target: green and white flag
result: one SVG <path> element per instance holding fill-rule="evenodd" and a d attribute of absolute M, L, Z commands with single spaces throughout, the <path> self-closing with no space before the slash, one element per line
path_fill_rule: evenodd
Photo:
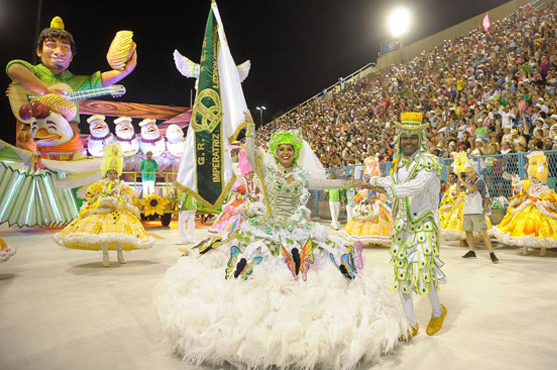
<path fill-rule="evenodd" d="M 244 112 L 247 108 L 237 69 L 229 49 L 215 1 L 213 0 L 206 25 L 201 55 L 198 90 L 186 139 L 186 146 L 177 177 L 176 185 L 182 190 L 194 196 L 205 206 L 211 208 L 218 208 L 226 198 L 235 180 L 235 176 L 232 170 L 230 154 L 228 144 L 233 141 L 244 125 Z"/>

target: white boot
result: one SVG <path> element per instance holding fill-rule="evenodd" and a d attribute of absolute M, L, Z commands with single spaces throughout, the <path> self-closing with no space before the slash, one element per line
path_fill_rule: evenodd
<path fill-rule="evenodd" d="M 122 264 L 126 264 L 123 253 L 121 244 L 118 244 L 117 247 L 117 258 L 119 263 Z"/>
<path fill-rule="evenodd" d="M 102 265 L 105 267 L 109 267 L 110 265 L 109 256 L 107 251 L 103 251 L 103 260 Z"/>
<path fill-rule="evenodd" d="M 103 260 L 102 265 L 105 267 L 109 267 L 110 265 L 109 257 L 108 252 L 108 245 L 104 244 L 103 246 L 102 244 Z"/>

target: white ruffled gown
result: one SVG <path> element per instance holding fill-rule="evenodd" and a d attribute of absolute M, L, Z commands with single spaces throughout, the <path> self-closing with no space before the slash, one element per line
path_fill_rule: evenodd
<path fill-rule="evenodd" d="M 396 295 L 390 291 L 379 269 L 368 266 L 362 269 L 361 248 L 345 247 L 341 241 L 328 235 L 325 226 L 309 221 L 310 212 L 305 205 L 310 196 L 307 189 L 328 189 L 346 185 L 342 180 L 313 180 L 301 166 L 288 169 L 276 164 L 262 165 L 262 172 L 272 215 L 267 215 L 265 204 L 255 202 L 250 209 L 249 222 L 244 222 L 235 238 L 206 253 L 182 258 L 168 270 L 158 288 L 155 300 L 162 328 L 171 347 L 183 360 L 196 365 L 203 363 L 219 366 L 228 363 L 240 368 L 264 368 L 269 367 L 310 369 L 316 367 L 327 369 L 351 369 L 361 362 L 376 363 L 381 355 L 393 350 L 399 336 L 407 331 L 407 324 Z M 253 153 L 253 143 L 248 138 L 246 152 Z"/>

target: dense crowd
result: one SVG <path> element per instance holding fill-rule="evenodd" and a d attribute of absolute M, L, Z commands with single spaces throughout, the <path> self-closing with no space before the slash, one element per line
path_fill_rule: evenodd
<path fill-rule="evenodd" d="M 452 153 L 464 150 L 471 156 L 557 149 L 557 100 L 555 96 L 557 84 L 557 45 L 556 6 L 552 3 L 541 9 L 525 7 L 503 20 L 494 23 L 488 31 L 476 30 L 461 38 L 445 41 L 443 46 L 421 54 L 405 64 L 396 64 L 361 79 L 355 79 L 298 107 L 258 130 L 257 138 L 260 145 L 268 140 L 272 132 L 282 129 L 300 129 L 326 168 L 362 163 L 368 155 L 378 154 L 382 161 L 391 161 L 395 130 L 393 122 L 397 121 L 402 111 L 421 111 L 430 124 L 427 134 L 429 151 L 441 157 L 450 158 Z"/>

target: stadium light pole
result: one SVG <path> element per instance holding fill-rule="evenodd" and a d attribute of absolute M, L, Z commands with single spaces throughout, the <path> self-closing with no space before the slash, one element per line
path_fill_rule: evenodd
<path fill-rule="evenodd" d="M 411 19 L 410 13 L 408 9 L 403 7 L 398 7 L 393 10 L 390 14 L 387 21 L 390 32 L 393 38 L 398 39 L 400 43 L 400 48 L 402 61 L 404 62 L 403 47 L 404 47 L 403 36 L 408 33 L 409 29 L 410 29 Z"/>
<path fill-rule="evenodd" d="M 258 109 L 260 113 L 260 124 L 262 127 L 263 119 L 263 111 L 267 109 L 266 108 L 265 106 L 260 106 L 256 107 L 257 111 Z"/>

